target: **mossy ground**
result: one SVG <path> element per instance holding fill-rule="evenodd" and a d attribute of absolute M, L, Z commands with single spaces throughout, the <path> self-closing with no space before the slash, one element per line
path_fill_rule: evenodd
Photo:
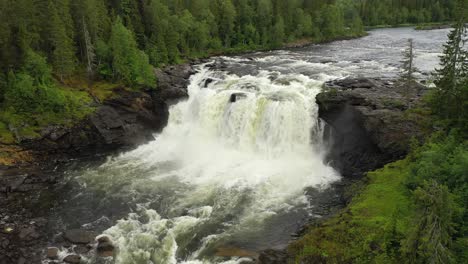
<path fill-rule="evenodd" d="M 88 93 L 67 87 L 60 87 L 61 93 L 73 100 L 73 107 L 60 112 L 45 111 L 29 112 L 21 112 L 11 108 L 3 108 L 0 112 L 0 143 L 5 144 L 15 144 L 21 139 L 33 139 L 40 136 L 40 130 L 46 126 L 52 124 L 68 126 L 73 124 L 76 120 L 80 120 L 86 116 L 94 110 L 90 104 L 92 100 Z"/>
<path fill-rule="evenodd" d="M 409 174 L 408 160 L 404 160 L 389 164 L 382 169 L 367 174 L 368 183 L 343 212 L 317 227 L 312 227 L 305 236 L 290 246 L 291 253 L 296 256 L 295 263 L 315 263 L 319 262 L 334 263 L 393 263 L 395 255 L 394 248 L 394 243 L 400 243 L 395 239 L 407 233 L 413 217 L 414 207 L 409 190 L 405 187 L 404 183 Z"/>

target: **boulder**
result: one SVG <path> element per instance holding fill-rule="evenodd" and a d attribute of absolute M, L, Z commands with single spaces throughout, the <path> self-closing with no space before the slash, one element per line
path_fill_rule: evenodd
<path fill-rule="evenodd" d="M 20 229 L 18 236 L 20 240 L 24 240 L 28 241 L 36 239 L 40 237 L 36 230 L 33 226 L 29 226 L 31 227 L 28 227 Z"/>
<path fill-rule="evenodd" d="M 101 235 L 95 238 L 98 243 L 96 249 L 98 256 L 103 257 L 109 257 L 114 255 L 114 250 L 115 248 L 110 237 L 106 235 Z"/>
<path fill-rule="evenodd" d="M 48 247 L 46 253 L 47 258 L 52 259 L 57 259 L 58 257 L 59 249 L 56 247 Z"/>
<path fill-rule="evenodd" d="M 79 264 L 81 261 L 81 256 L 73 254 L 69 255 L 67 255 L 63 260 L 64 262 L 72 264 Z"/>
<path fill-rule="evenodd" d="M 111 242 L 102 242 L 98 244 L 96 249 L 99 256 L 104 257 L 106 257 L 113 256 L 115 247 L 114 246 Z"/>
<path fill-rule="evenodd" d="M 73 230 L 68 230 L 63 233 L 63 237 L 68 241 L 74 244 L 87 244 L 93 242 L 95 237 L 96 237 L 96 233 L 90 231 L 78 229 L 71 229 Z"/>
<path fill-rule="evenodd" d="M 427 89 L 422 85 L 415 83 L 409 87 L 402 87 L 392 80 L 357 78 L 331 81 L 325 84 L 324 91 L 317 96 L 317 102 L 319 106 L 319 117 L 327 123 L 325 134 L 330 146 L 329 160 L 335 168 L 339 170 L 344 176 L 359 176 L 366 172 L 380 167 L 389 162 L 402 158 L 407 154 L 411 137 L 421 137 L 421 130 L 416 123 L 405 116 L 405 110 L 418 104 L 422 96 Z"/>

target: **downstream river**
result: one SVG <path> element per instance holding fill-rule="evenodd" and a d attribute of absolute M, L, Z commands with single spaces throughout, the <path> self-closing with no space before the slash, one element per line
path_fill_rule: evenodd
<path fill-rule="evenodd" d="M 110 158 L 101 165 L 72 169 L 66 173 L 69 183 L 63 199 L 58 204 L 50 218 L 51 231 L 78 228 L 91 229 L 110 236 L 117 247 L 115 263 L 122 264 L 193 263 L 239 263 L 262 250 L 269 248 L 284 248 L 304 223 L 323 215 L 323 205 L 339 196 L 339 191 L 332 187 L 341 181 L 341 175 L 325 162 L 327 148 L 315 98 L 325 81 L 347 77 L 394 77 L 398 74 L 402 51 L 406 47 L 408 38 L 414 39 L 416 50 L 416 63 L 419 78 L 427 78 L 436 65 L 448 30 L 416 31 L 409 28 L 372 30 L 367 37 L 293 49 L 254 53 L 240 56 L 213 58 L 213 62 L 198 65 L 188 88 L 189 99 L 171 106 L 169 124 L 154 140 L 132 151 Z M 97 263 L 93 256 L 89 256 L 88 263 Z"/>

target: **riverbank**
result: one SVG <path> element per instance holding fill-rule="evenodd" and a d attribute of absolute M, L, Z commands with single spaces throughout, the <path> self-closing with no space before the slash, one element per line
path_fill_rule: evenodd
<path fill-rule="evenodd" d="M 381 102 L 385 107 L 373 105 L 373 101 L 362 88 L 364 83 L 347 86 L 361 91 L 353 95 L 352 91 L 337 90 L 333 87 L 317 97 L 320 105 L 332 104 L 331 110 L 337 101 L 347 112 L 362 112 L 356 120 L 364 118 L 363 122 L 365 130 L 371 128 L 372 133 L 368 136 L 375 142 L 404 144 L 393 150 L 386 149 L 380 143 L 376 144 L 382 152 L 390 155 L 383 159 L 375 152 L 370 159 L 373 163 L 366 163 L 366 155 L 358 155 L 361 144 L 351 145 L 355 157 L 362 157 L 357 163 L 364 177 L 349 187 L 348 191 L 354 194 L 346 207 L 330 218 L 309 225 L 303 236 L 288 246 L 289 263 L 398 263 L 420 259 L 431 260 L 432 252 L 430 248 L 426 248 L 427 244 L 437 240 L 440 244 L 442 263 L 448 263 L 448 259 L 454 263 L 464 263 L 468 260 L 466 248 L 466 233 L 463 220 L 466 214 L 466 191 L 464 171 L 468 169 L 466 159 L 468 142 L 463 137 L 463 130 L 444 131 L 437 127 L 437 119 L 430 115 L 426 100 L 411 100 L 411 105 L 408 109 L 405 97 L 392 96 L 385 98 L 388 94 L 384 92 Z M 399 120 L 373 123 L 387 131 L 382 134 L 388 139 L 376 141 L 379 128 L 368 124 L 369 116 L 363 113 L 362 106 L 374 108 L 373 116 L 378 118 L 379 112 L 386 108 L 401 109 Z M 353 162 L 353 156 L 346 157 L 346 151 L 341 151 L 344 160 Z M 440 225 L 435 235 L 432 228 L 426 233 L 431 224 Z M 338 121 L 350 125 L 355 123 L 334 117 Z M 344 127 L 340 127 L 347 135 L 349 131 Z M 399 138 L 391 140 L 395 132 Z M 444 231 L 446 238 L 439 237 Z M 352 131 L 360 131 L 355 126 Z M 393 116 L 387 112 L 386 117 Z M 345 140 L 339 142 L 347 145 Z M 364 96 L 368 100 L 361 100 Z M 443 183 L 447 187 L 440 187 Z"/>
<path fill-rule="evenodd" d="M 431 199 L 443 199 L 443 206 L 448 209 L 447 214 L 441 214 L 449 219 L 434 221 L 451 221 L 454 225 L 455 229 L 451 231 L 451 243 L 449 255 L 455 263 L 463 263 L 467 262 L 466 247 L 466 237 L 463 230 L 463 218 L 466 202 L 463 197 L 467 187 L 449 187 L 454 192 L 454 196 L 444 197 L 444 191 L 433 193 L 435 190 L 411 187 L 421 183 L 429 177 L 440 177 L 437 181 L 443 183 L 445 179 L 463 179 L 463 174 L 449 168 L 466 168 L 462 160 L 463 156 L 467 154 L 466 147 L 467 142 L 453 135 L 446 135 L 442 133 L 427 140 L 426 144 L 419 146 L 415 145 L 410 154 L 405 159 L 387 164 L 384 168 L 367 173 L 361 184 L 353 190 L 356 194 L 348 206 L 336 215 L 329 219 L 308 228 L 304 236 L 290 245 L 288 250 L 292 257 L 290 263 L 399 263 L 404 262 L 416 254 L 421 255 L 425 247 L 413 248 L 414 244 L 424 245 L 428 241 L 416 241 L 418 234 L 425 225 L 422 221 L 433 204 L 427 204 L 421 195 L 428 191 L 430 195 L 439 194 Z M 439 239 L 437 234 L 429 239 Z M 440 211 L 432 212 L 440 216 Z"/>
<path fill-rule="evenodd" d="M 453 27 L 451 26 L 452 22 L 433 22 L 431 23 L 408 23 L 393 25 L 384 25 L 366 26 L 365 29 L 366 31 L 371 30 L 378 29 L 391 28 L 408 27 L 412 27 L 416 29 L 417 30 L 426 30 L 445 29 Z"/>

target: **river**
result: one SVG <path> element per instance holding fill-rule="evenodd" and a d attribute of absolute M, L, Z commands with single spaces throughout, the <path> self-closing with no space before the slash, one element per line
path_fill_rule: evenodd
<path fill-rule="evenodd" d="M 189 99 L 171 106 L 168 126 L 154 140 L 132 151 L 108 158 L 102 165 L 71 169 L 66 174 L 68 180 L 66 197 L 59 202 L 50 218 L 51 231 L 71 228 L 88 228 L 109 235 L 117 247 L 115 262 L 120 264 L 177 263 L 240 263 L 261 250 L 269 248 L 284 248 L 298 229 L 312 218 L 320 217 L 319 210 L 324 201 L 340 195 L 328 188 L 341 180 L 340 174 L 325 162 L 327 146 L 315 99 L 325 81 L 349 76 L 382 77 L 393 78 L 398 74 L 402 51 L 406 46 L 408 38 L 414 38 L 419 78 L 426 78 L 436 65 L 448 30 L 416 31 L 409 28 L 372 30 L 368 36 L 362 38 L 286 50 L 253 53 L 239 56 L 213 58 L 213 62 L 198 65 L 188 88 Z M 98 263 L 91 254 L 85 262 Z"/>

